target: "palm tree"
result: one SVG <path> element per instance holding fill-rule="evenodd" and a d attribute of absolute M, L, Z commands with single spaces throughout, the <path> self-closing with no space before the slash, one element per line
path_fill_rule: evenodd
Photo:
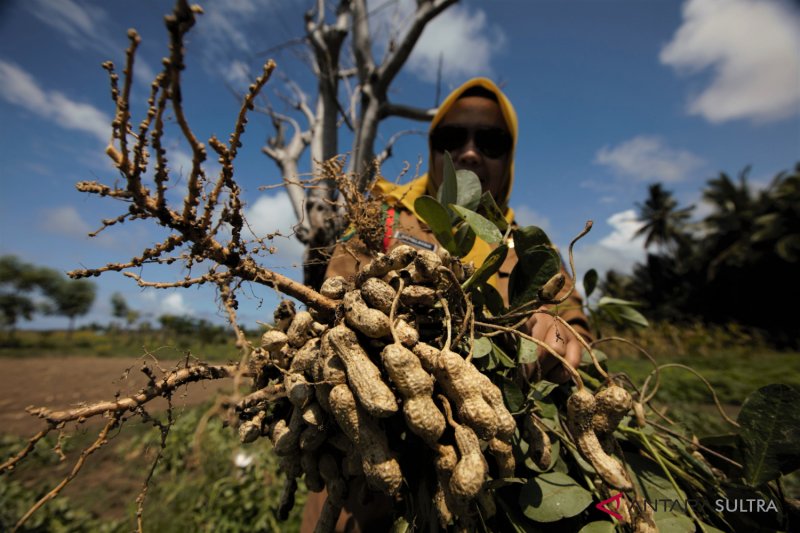
<path fill-rule="evenodd" d="M 689 236 L 685 229 L 694 206 L 678 209 L 678 204 L 670 191 L 664 189 L 660 183 L 656 183 L 649 186 L 648 192 L 649 196 L 645 202 L 636 204 L 639 211 L 638 219 L 644 225 L 636 232 L 635 236 L 647 235 L 644 244 L 646 249 L 655 244 L 666 248 L 674 252 L 689 244 Z"/>
<path fill-rule="evenodd" d="M 702 197 L 713 206 L 714 210 L 704 221 L 708 239 L 706 240 L 707 256 L 711 260 L 708 264 L 707 279 L 713 279 L 722 265 L 740 266 L 749 259 L 752 253 L 751 238 L 756 228 L 757 204 L 747 183 L 747 176 L 751 167 L 747 167 L 739 175 L 738 185 L 723 171 L 718 178 L 709 180 Z"/>

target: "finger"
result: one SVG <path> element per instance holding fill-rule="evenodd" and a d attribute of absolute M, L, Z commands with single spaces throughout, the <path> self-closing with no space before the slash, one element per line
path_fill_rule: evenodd
<path fill-rule="evenodd" d="M 556 323 L 551 322 L 549 329 L 540 338 L 553 349 L 553 351 L 563 357 L 566 353 L 566 348 L 565 339 L 562 332 L 558 328 Z M 547 376 L 551 373 L 554 368 L 564 366 L 560 360 L 549 353 L 545 348 L 541 347 L 541 355 L 540 359 L 542 371 L 542 375 Z"/>
<path fill-rule="evenodd" d="M 564 357 L 572 368 L 576 368 L 580 365 L 582 350 L 582 346 L 576 338 L 570 334 L 571 338 L 567 340 L 565 353 Z M 562 364 L 553 368 L 549 374 L 544 373 L 548 380 L 557 383 L 564 383 L 571 379 L 573 373 Z"/>

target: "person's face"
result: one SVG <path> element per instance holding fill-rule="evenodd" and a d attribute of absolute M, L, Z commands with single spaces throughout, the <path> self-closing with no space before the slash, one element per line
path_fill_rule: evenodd
<path fill-rule="evenodd" d="M 469 96 L 457 100 L 438 125 L 436 129 L 447 127 L 466 128 L 469 132 L 462 145 L 449 150 L 456 170 L 464 169 L 473 171 L 480 179 L 483 191 L 489 191 L 498 202 L 506 199 L 497 197 L 504 188 L 509 162 L 509 152 L 507 151 L 498 157 L 491 157 L 495 154 L 498 135 L 491 135 L 491 129 L 498 129 L 508 135 L 508 130 L 498 103 L 479 96 Z M 437 188 L 442 184 L 444 151 L 437 151 L 434 146 L 432 150 L 433 158 L 432 181 Z M 483 129 L 483 135 L 490 135 L 489 140 L 494 144 L 487 149 L 480 141 L 476 142 L 476 133 Z"/>

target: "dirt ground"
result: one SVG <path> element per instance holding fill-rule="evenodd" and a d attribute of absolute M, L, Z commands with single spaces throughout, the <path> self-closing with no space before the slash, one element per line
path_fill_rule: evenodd
<path fill-rule="evenodd" d="M 82 403 L 103 400 L 112 400 L 117 392 L 124 396 L 135 392 L 145 384 L 147 379 L 139 370 L 144 360 L 137 358 L 104 358 L 88 357 L 46 358 L 29 357 L 25 358 L 0 358 L 0 428 L 0 433 L 30 436 L 44 427 L 44 423 L 24 410 L 29 406 L 61 409 L 76 407 Z M 194 405 L 205 401 L 213 396 L 217 390 L 231 385 L 231 379 L 207 382 L 194 383 L 182 388 L 173 400 L 175 405 Z M 177 365 L 177 361 L 159 361 L 159 367 L 169 371 Z M 166 401 L 160 400 L 150 408 L 166 406 Z"/>

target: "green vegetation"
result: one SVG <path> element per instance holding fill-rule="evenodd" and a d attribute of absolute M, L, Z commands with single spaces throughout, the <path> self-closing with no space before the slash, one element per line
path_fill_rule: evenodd
<path fill-rule="evenodd" d="M 73 329 L 74 319 L 88 313 L 96 295 L 96 285 L 88 280 L 70 280 L 54 269 L 29 264 L 12 255 L 0 256 L 0 327 L 9 331 L 9 337 L 13 337 L 17 323 L 21 320 L 31 321 L 35 313 L 64 316 L 69 319 L 69 331 Z"/>
<path fill-rule="evenodd" d="M 797 279 L 800 256 L 800 163 L 793 171 L 778 174 L 766 188 L 757 192 L 747 183 L 748 168 L 741 172 L 737 183 L 724 173 L 708 181 L 702 197 L 712 208 L 710 213 L 698 222 L 688 223 L 691 208 L 680 208 L 670 192 L 655 184 L 650 187 L 647 200 L 638 206 L 643 226 L 639 234 L 646 236 L 645 246 L 659 245 L 655 252 L 649 253 L 644 264 L 636 264 L 631 275 L 609 272 L 601 286 L 604 293 L 643 304 L 642 312 L 648 317 L 686 325 L 699 321 L 711 324 L 725 325 L 733 322 L 761 329 L 770 345 L 799 349 L 800 342 L 794 313 L 783 311 L 800 298 L 800 284 Z"/>
<path fill-rule="evenodd" d="M 163 327 L 157 330 L 142 328 L 135 330 L 122 330 L 116 327 L 89 327 L 80 329 L 72 333 L 60 330 L 48 331 L 20 330 L 11 338 L 0 339 L 0 357 L 51 357 L 74 356 L 119 357 L 138 357 L 149 352 L 155 354 L 161 359 L 173 359 L 182 357 L 188 353 L 204 361 L 218 361 L 239 360 L 241 355 L 234 345 L 233 335 L 225 328 L 201 319 L 165 315 L 161 317 Z M 261 330 L 247 331 L 248 338 L 255 343 L 260 338 Z"/>
<path fill-rule="evenodd" d="M 201 418 L 211 405 L 176 413 L 176 420 L 169 433 L 166 444 L 147 493 L 143 518 L 146 531 L 173 532 L 194 531 L 235 532 L 258 531 L 298 531 L 305 491 L 301 486 L 295 507 L 287 521 L 278 524 L 275 514 L 283 477 L 276 475 L 277 461 L 265 439 L 252 446 L 240 445 L 233 429 L 222 427 L 219 417 L 212 417 L 200 432 L 195 433 Z M 160 448 L 161 435 L 158 430 L 137 421 L 125 426 L 111 441 L 109 448 L 91 457 L 80 477 L 74 481 L 69 497 L 59 496 L 35 513 L 22 531 L 91 532 L 126 532 L 136 528 L 136 497 Z M 56 443 L 51 439 L 46 443 L 40 443 L 32 459 L 21 465 L 14 475 L 0 477 L 0 531 L 8 531 L 29 507 L 64 477 L 64 468 L 54 468 L 58 461 L 56 455 L 48 450 Z M 65 468 L 71 468 L 77 454 L 93 439 L 90 433 L 74 434 L 63 446 L 68 458 Z M 0 440 L 0 456 L 5 457 L 23 443 L 22 439 L 6 436 Z M 93 472 L 89 471 L 92 460 L 102 464 Z M 166 422 L 166 413 L 160 413 L 161 422 Z M 110 502 L 110 493 L 119 501 Z M 112 509 L 112 503 L 125 508 Z"/>

